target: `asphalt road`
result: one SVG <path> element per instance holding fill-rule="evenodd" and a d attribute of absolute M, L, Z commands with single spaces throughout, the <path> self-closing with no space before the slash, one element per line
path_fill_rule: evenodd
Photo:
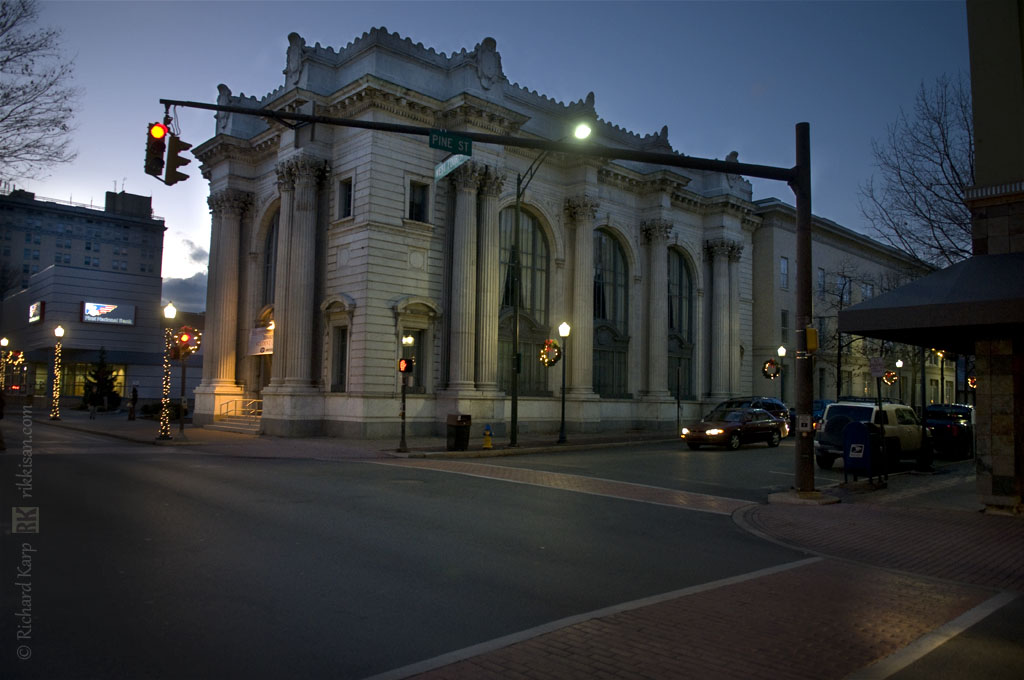
<path fill-rule="evenodd" d="M 799 559 L 802 555 L 754 538 L 736 528 L 729 517 L 558 490 L 371 463 L 232 458 L 159 450 L 39 427 L 32 469 L 33 498 L 16 503 L 41 507 L 39 534 L 14 536 L 5 511 L 2 561 L 4 608 L 0 629 L 4 677 L 247 678 L 312 677 L 360 678 L 569 616 Z M 613 451 L 580 455 L 578 460 L 531 457 L 530 464 L 578 466 L 575 472 L 754 499 L 766 493 L 758 464 L 785 474 L 786 449 L 690 452 L 671 447 L 631 452 L 626 463 L 615 469 Z M 31 545 L 31 659 L 15 661 L 19 602 L 26 544 Z M 7 454 L 0 461 L 4 498 L 16 498 L 20 457 Z M 502 464 L 527 464 L 527 459 L 496 459 Z"/>

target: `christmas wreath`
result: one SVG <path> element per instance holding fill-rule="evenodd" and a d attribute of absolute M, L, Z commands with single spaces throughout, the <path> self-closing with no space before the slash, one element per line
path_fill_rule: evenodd
<path fill-rule="evenodd" d="M 897 380 L 897 374 L 892 371 L 888 371 L 884 373 L 883 378 L 882 378 L 886 385 L 890 386 L 894 384 Z"/>
<path fill-rule="evenodd" d="M 549 367 L 555 364 L 560 360 L 562 352 L 556 339 L 546 339 L 539 355 L 539 360 L 543 363 L 545 367 Z"/>
<path fill-rule="evenodd" d="M 778 363 L 775 359 L 767 359 L 762 366 L 762 373 L 767 379 L 773 380 L 779 377 L 781 370 Z"/>

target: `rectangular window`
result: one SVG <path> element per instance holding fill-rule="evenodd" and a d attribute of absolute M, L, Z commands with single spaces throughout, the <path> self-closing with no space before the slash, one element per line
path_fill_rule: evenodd
<path fill-rule="evenodd" d="M 414 181 L 410 181 L 409 194 L 409 205 L 408 218 L 415 221 L 426 222 L 428 214 L 429 185 Z"/>
<path fill-rule="evenodd" d="M 825 292 L 825 268 L 817 268 L 817 289 L 819 297 L 823 297 Z"/>
<path fill-rule="evenodd" d="M 63 263 L 66 264 L 70 264 L 71 260 L 71 256 L 68 252 L 63 255 Z"/>
<path fill-rule="evenodd" d="M 789 287 L 789 261 L 787 257 L 780 257 L 779 264 L 780 288 L 787 291 Z"/>
<path fill-rule="evenodd" d="M 873 284 L 869 283 L 861 283 L 861 292 L 862 300 L 867 300 L 873 297 L 874 290 L 873 288 Z"/>
<path fill-rule="evenodd" d="M 40 258 L 40 251 L 34 249 L 32 252 L 32 259 L 35 260 L 39 260 Z"/>
<path fill-rule="evenodd" d="M 352 216 L 352 192 L 353 186 L 351 177 L 339 180 L 338 189 L 338 220 Z"/>
<path fill-rule="evenodd" d="M 333 332 L 332 363 L 331 392 L 346 392 L 346 372 L 348 331 L 347 327 L 334 327 Z"/>
<path fill-rule="evenodd" d="M 84 265 L 86 266 L 90 266 L 91 264 L 91 257 L 89 256 L 85 256 L 84 261 Z"/>
<path fill-rule="evenodd" d="M 62 256 L 60 253 L 56 253 L 58 254 L 55 254 L 55 258 L 54 262 L 59 265 L 62 261 Z"/>
<path fill-rule="evenodd" d="M 789 342 L 789 311 L 782 308 L 780 316 L 780 331 L 781 341 L 783 345 Z"/>

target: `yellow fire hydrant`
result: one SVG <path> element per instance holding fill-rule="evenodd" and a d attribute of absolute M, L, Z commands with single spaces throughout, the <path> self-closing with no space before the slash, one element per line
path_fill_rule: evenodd
<path fill-rule="evenodd" d="M 492 431 L 489 424 L 484 427 L 483 433 L 483 442 L 482 449 L 492 449 Z"/>

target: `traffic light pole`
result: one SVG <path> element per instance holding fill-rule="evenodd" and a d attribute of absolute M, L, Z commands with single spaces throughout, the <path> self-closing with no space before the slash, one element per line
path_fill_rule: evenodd
<path fill-rule="evenodd" d="M 797 335 L 796 382 L 798 429 L 796 447 L 796 491 L 804 495 L 814 492 L 813 445 L 813 431 L 810 427 L 813 390 L 812 358 L 807 349 L 807 328 L 811 323 L 811 188 L 809 123 L 796 124 L 796 165 L 788 168 L 702 158 L 681 154 L 614 148 L 595 144 L 525 138 L 459 130 L 459 135 L 475 142 L 600 158 L 606 160 L 625 160 L 735 175 L 741 175 L 787 182 L 795 194 L 797 245 L 796 253 L 797 283 L 796 313 L 798 321 Z M 204 103 L 181 100 L 159 99 L 166 108 L 174 106 L 253 116 L 271 120 L 331 125 L 421 136 L 428 136 L 437 130 L 427 127 L 324 116 L 259 108 Z"/>

